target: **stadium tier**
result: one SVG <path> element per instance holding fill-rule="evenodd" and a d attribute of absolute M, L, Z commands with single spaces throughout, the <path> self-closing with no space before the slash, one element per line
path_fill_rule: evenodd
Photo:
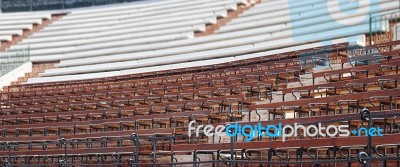
<path fill-rule="evenodd" d="M 43 19 L 50 19 L 52 14 L 44 13 L 33 14 L 29 13 L 19 13 L 17 14 L 1 14 L 0 17 L 0 41 L 12 41 L 13 34 L 14 35 L 23 35 L 23 30 L 32 30 L 34 24 L 42 24 Z"/>
<path fill-rule="evenodd" d="M 103 166 L 126 167 L 154 166 L 259 166 L 278 167 L 351 166 L 400 166 L 400 91 L 399 87 L 400 41 L 396 39 L 399 16 L 399 1 L 391 0 L 352 1 L 314 0 L 301 1 L 291 0 L 146 0 L 142 1 L 72 9 L 8 13 L 0 14 L 0 63 L 1 67 L 0 84 L 3 88 L 0 92 L 0 166 L 8 167 L 15 166 Z"/>
<path fill-rule="evenodd" d="M 230 24 L 224 26 L 213 35 L 199 38 L 193 38 L 196 31 L 205 31 L 205 24 L 215 24 L 218 17 L 226 17 L 229 10 L 235 10 L 237 3 L 244 4 L 243 2 L 227 1 L 213 1 L 209 3 L 204 1 L 183 1 L 179 3 L 168 4 L 162 3 L 162 5 L 155 3 L 142 8 L 132 5 L 132 9 L 139 8 L 141 10 L 123 10 L 116 12 L 114 8 L 72 12 L 50 26 L 11 48 L 14 49 L 30 47 L 31 61 L 36 62 L 61 60 L 56 69 L 50 69 L 41 74 L 42 78 L 30 79 L 28 83 L 97 78 L 179 68 L 196 64 L 204 64 L 203 60 L 211 59 L 211 62 L 225 62 L 234 60 L 239 56 L 246 58 L 246 54 L 274 49 L 303 45 L 315 42 L 315 45 L 307 47 L 319 47 L 324 44 L 318 41 L 336 39 L 341 42 L 348 41 L 358 44 L 366 43 L 362 37 L 343 38 L 346 37 L 369 33 L 368 20 L 366 16 L 384 11 L 397 10 L 398 1 L 373 1 L 367 6 L 362 6 L 357 11 L 356 15 L 344 15 L 340 13 L 354 11 L 354 6 L 329 11 L 336 20 L 321 15 L 325 14 L 327 5 L 333 5 L 320 0 L 303 3 L 295 2 L 290 4 L 286 2 L 267 1 L 260 4 L 260 8 L 254 7 L 255 12 L 236 19 Z M 388 22 L 383 20 L 381 26 L 373 26 L 374 31 L 386 31 Z M 286 4 L 286 8 L 275 8 L 275 6 L 284 6 Z M 274 8 L 279 12 L 268 12 Z M 236 20 L 244 24 L 234 24 Z M 291 19 L 296 21 L 287 24 Z M 263 8 L 263 6 L 271 6 L 271 8 Z M 362 19 L 358 24 L 352 24 Z"/>

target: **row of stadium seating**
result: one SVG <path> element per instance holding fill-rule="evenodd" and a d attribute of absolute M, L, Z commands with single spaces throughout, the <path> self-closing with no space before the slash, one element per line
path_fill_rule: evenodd
<path fill-rule="evenodd" d="M 330 46 L 332 52 L 318 53 L 321 48 L 314 48 L 250 59 L 212 66 L 194 67 L 181 71 L 166 71 L 99 79 L 70 81 L 13 86 L 8 91 L 2 93 L 2 125 L 0 154 L 3 162 L 39 164 L 66 160 L 70 163 L 81 164 L 119 163 L 126 164 L 133 159 L 138 162 L 170 162 L 174 162 L 179 156 L 194 157 L 195 161 L 209 159 L 208 155 L 216 154 L 215 160 L 229 157 L 229 139 L 187 136 L 188 130 L 187 124 L 192 120 L 196 120 L 196 125 L 213 124 L 231 124 L 233 120 L 243 124 L 256 124 L 259 120 L 264 125 L 281 123 L 286 124 L 302 123 L 306 125 L 320 122 L 324 126 L 335 124 L 342 125 L 349 124 L 351 130 L 367 126 L 364 122 L 356 118 L 361 109 L 368 108 L 375 113 L 387 114 L 389 116 L 372 119 L 373 127 L 382 127 L 384 136 L 374 138 L 373 145 L 380 149 L 398 147 L 381 146 L 381 144 L 397 143 L 400 120 L 396 117 L 399 91 L 397 86 L 399 77 L 398 70 L 399 52 L 396 47 L 400 41 L 387 43 L 360 49 L 347 49 L 348 43 Z M 245 142 L 246 136 L 236 136 L 234 154 L 237 159 L 264 160 L 282 160 L 324 158 L 337 154 L 339 160 L 354 157 L 354 151 L 365 150 L 365 146 L 359 146 L 360 142 L 367 139 L 355 136 L 330 138 L 326 136 L 317 136 L 313 138 L 306 138 L 299 136 L 289 137 L 284 144 L 279 138 L 259 136 L 249 143 Z M 314 72 L 308 81 L 301 77 L 315 66 L 316 60 L 322 59 L 338 59 L 339 66 L 333 66 L 334 70 Z M 300 56 L 305 52 L 317 53 L 309 58 Z M 351 55 L 356 52 L 365 53 L 360 55 Z M 312 80 L 316 81 L 317 85 L 312 85 Z M 67 158 L 63 150 L 67 149 Z M 292 87 L 297 84 L 303 87 Z"/>
<path fill-rule="evenodd" d="M 85 51 L 79 48 L 87 45 L 106 42 L 110 43 L 116 41 L 125 41 L 129 44 L 143 44 L 151 42 L 157 42 L 168 41 L 193 37 L 194 31 L 204 31 L 205 24 L 215 24 L 218 17 L 226 17 L 228 10 L 237 10 L 237 5 L 242 3 L 231 0 L 224 1 L 210 1 L 162 2 L 142 7 L 133 5 L 129 8 L 124 10 L 120 10 L 115 14 L 114 8 L 108 9 L 101 9 L 93 11 L 71 12 L 68 16 L 48 27 L 39 33 L 37 33 L 30 38 L 22 42 L 21 45 L 30 45 L 32 48 L 32 56 L 53 55 L 57 53 L 72 52 L 74 47 L 79 46 L 76 51 Z M 44 42 L 53 42 L 48 45 L 40 45 Z M 62 38 L 57 38 L 60 33 L 62 33 Z M 86 47 L 86 50 L 95 49 Z M 92 13 L 98 13 L 94 17 Z M 21 46 L 15 46 L 12 48 L 17 48 Z M 144 39 L 146 37 L 151 39 Z"/>
<path fill-rule="evenodd" d="M 126 4 L 61 11 L 69 14 L 15 45 L 11 46 L 9 50 L 29 47 L 33 63 L 60 61 L 54 69 L 49 69 L 36 78 L 30 78 L 26 84 L 7 86 L 0 94 L 0 166 L 119 166 L 347 166 L 357 166 L 372 160 L 372 166 L 400 166 L 400 133 L 399 90 L 400 41 L 393 41 L 365 46 L 367 42 L 366 32 L 388 33 L 395 24 L 390 20 L 383 20 L 377 25 L 369 27 L 369 16 L 398 10 L 399 2 L 391 0 L 365 1 L 346 6 L 338 5 L 335 1 L 313 0 L 306 1 L 250 0 L 170 0 L 137 2 Z M 307 129 L 319 125 L 324 133 L 306 137 L 306 131 L 286 130 L 292 136 L 272 136 L 267 134 L 278 132 L 274 129 L 261 130 L 259 134 L 245 135 L 253 132 L 249 128 L 232 136 L 225 134 L 218 136 L 215 128 L 211 136 L 207 136 L 207 129 L 197 130 L 192 129 L 206 126 L 231 125 L 237 124 L 242 126 L 302 125 Z M 18 13 L 8 14 L 4 24 L 23 23 L 35 15 Z M 338 135 L 330 136 L 328 127 L 346 125 L 351 133 L 347 136 Z M 382 135 L 369 138 L 366 128 L 379 128 Z M 233 13 L 241 16 L 225 24 L 219 21 L 232 17 Z M 215 26 L 212 33 L 197 37 L 198 32 L 208 33 L 211 26 Z M 48 15 L 52 11 L 34 14 Z"/>
<path fill-rule="evenodd" d="M 363 45 L 366 39 L 355 35 L 368 33 L 369 29 L 367 15 L 372 14 L 378 14 L 382 11 L 390 11 L 397 10 L 398 1 L 372 1 L 367 5 L 361 4 L 355 15 L 344 15 L 340 13 L 354 11 L 357 7 L 351 5 L 345 8 L 337 9 L 333 7 L 338 4 L 324 3 L 320 0 L 307 1 L 306 3 L 298 2 L 291 3 L 275 1 L 264 1 L 255 7 L 252 13 L 246 14 L 217 30 L 215 34 L 198 38 L 193 38 L 195 32 L 204 31 L 207 24 L 217 24 L 217 18 L 226 17 L 228 12 L 236 10 L 239 6 L 252 4 L 256 2 L 226 0 L 228 1 L 209 2 L 197 1 L 161 2 L 128 6 L 121 8 L 133 10 L 119 10 L 112 8 L 102 8 L 85 11 L 74 11 L 40 32 L 36 33 L 30 38 L 11 48 L 15 49 L 30 46 L 32 61 L 37 62 L 61 60 L 55 69 L 46 70 L 39 78 L 29 79 L 28 83 L 34 83 L 97 78 L 190 67 L 199 64 L 215 64 L 265 55 L 263 51 L 285 52 L 288 47 L 298 47 L 295 49 L 301 49 L 309 47 L 319 47 L 324 44 L 318 41 L 337 39 L 337 44 L 346 41 Z M 382 21 L 378 26 L 371 26 L 373 32 L 388 32 L 388 21 Z M 327 16 L 327 8 L 334 8 L 328 13 L 332 16 Z M 214 19 L 211 23 L 206 20 L 210 17 Z M 266 8 L 262 6 L 271 6 L 271 8 Z M 62 38 L 58 37 L 62 33 Z M 273 10 L 278 12 L 269 12 Z"/>
<path fill-rule="evenodd" d="M 29 83 L 52 82 L 70 80 L 77 80 L 95 78 L 99 78 L 132 74 L 137 74 L 154 71 L 179 69 L 202 65 L 212 65 L 230 62 L 230 61 L 246 59 L 253 57 L 259 57 L 270 52 L 279 52 L 281 53 L 288 48 L 278 50 L 259 52 L 248 54 L 249 50 L 241 50 L 244 48 L 252 48 L 258 50 L 264 50 L 266 45 L 261 45 L 261 44 L 254 47 L 251 45 L 240 46 L 233 48 L 225 48 L 214 50 L 210 50 L 185 54 L 180 54 L 171 56 L 155 58 L 144 59 L 136 61 L 123 61 L 119 62 L 102 64 L 79 66 L 74 66 L 70 67 L 53 69 L 42 74 L 42 76 L 52 75 L 52 77 L 31 78 L 28 82 Z M 365 43 L 365 38 L 362 36 L 358 36 L 353 38 L 350 42 L 352 46 L 357 46 Z M 319 42 L 292 47 L 298 49 L 312 47 L 320 47 L 323 45 Z M 345 38 L 341 38 L 333 41 L 334 42 L 342 43 L 349 41 Z M 122 57 L 108 56 L 111 58 L 125 59 L 123 58 L 137 54 L 125 54 L 127 55 Z M 83 74 L 77 74 L 71 75 L 67 74 L 68 71 L 72 71 L 81 73 Z M 138 52 L 137 57 L 142 57 L 149 56 L 146 54 L 139 54 Z M 99 61 L 106 61 L 108 58 L 96 59 Z M 168 49 L 172 52 L 180 51 L 174 49 Z M 99 69 L 107 71 L 108 72 L 98 72 Z M 232 57 L 219 58 L 217 57 L 232 56 Z M 89 61 L 83 59 L 79 62 Z M 203 38 L 195 38 L 199 40 Z M 188 52 L 191 50 L 188 47 Z M 164 65 L 157 65 L 159 64 L 166 64 Z M 114 70 L 120 70 L 118 71 L 112 71 Z"/>

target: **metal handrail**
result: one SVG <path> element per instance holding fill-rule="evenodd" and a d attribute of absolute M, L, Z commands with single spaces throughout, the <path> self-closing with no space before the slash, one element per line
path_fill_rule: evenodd
<path fill-rule="evenodd" d="M 400 17 L 400 12 L 398 11 L 393 11 L 395 12 L 385 13 L 377 15 L 370 14 L 369 17 L 369 35 L 370 39 L 369 41 L 369 45 L 373 45 L 374 43 L 372 43 L 373 41 L 373 36 L 379 34 L 379 32 L 377 33 L 376 31 L 380 29 L 383 25 L 382 26 L 382 21 L 388 21 L 394 23 L 394 25 L 397 25 L 398 22 Z M 392 41 L 392 39 L 387 39 L 387 37 L 376 37 L 380 39 L 374 40 L 376 41 L 374 42 L 378 42 L 374 44 L 385 42 Z M 384 38 L 385 39 L 382 39 L 380 38 Z"/>
<path fill-rule="evenodd" d="M 17 68 L 23 64 L 30 61 L 30 49 L 29 47 L 25 49 L 15 50 L 9 50 L 2 52 L 0 52 L 0 77 L 4 75 Z"/>
<path fill-rule="evenodd" d="M 128 2 L 141 1 L 139 0 L 82 0 L 78 1 L 72 0 L 0 0 L 0 13 L 3 12 L 5 13 L 10 12 L 33 11 L 49 10 L 66 9 L 85 7 L 112 4 Z"/>

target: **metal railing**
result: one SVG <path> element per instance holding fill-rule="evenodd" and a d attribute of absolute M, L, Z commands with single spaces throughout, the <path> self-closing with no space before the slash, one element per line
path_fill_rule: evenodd
<path fill-rule="evenodd" d="M 394 33 L 393 28 L 395 28 L 399 21 L 400 17 L 400 11 L 396 11 L 396 12 L 387 13 L 378 15 L 370 15 L 369 22 L 369 45 L 378 44 L 393 41 Z"/>
<path fill-rule="evenodd" d="M 2 76 L 17 68 L 23 64 L 29 61 L 30 54 L 30 50 L 29 47 L 25 49 L 15 50 L 10 50 L 2 52 L 0 52 L 0 76 Z"/>
<path fill-rule="evenodd" d="M 8 142 L 0 144 L 1 151 L 8 152 L 8 156 L 0 156 L 0 166 L 8 167 L 15 166 L 33 167 L 36 166 L 58 166 L 62 167 L 73 166 L 112 166 L 116 167 L 125 166 L 133 167 L 148 166 L 171 166 L 173 167 L 182 165 L 195 167 L 204 165 L 223 166 L 263 165 L 264 166 L 358 166 L 369 167 L 374 166 L 385 167 L 391 165 L 400 166 L 400 143 L 372 145 L 372 137 L 368 136 L 368 142 L 360 145 L 336 145 L 316 147 L 301 147 L 265 148 L 261 149 L 268 152 L 268 157 L 264 156 L 254 159 L 248 155 L 248 151 L 257 151 L 257 149 L 236 149 L 232 147 L 229 149 L 241 152 L 241 156 L 222 157 L 221 154 L 232 154 L 227 150 L 220 150 L 186 151 L 180 152 L 193 156 L 193 160 L 182 162 L 178 160 L 175 153 L 179 153 L 172 150 L 165 156 L 170 158 L 163 161 L 156 161 L 160 152 L 157 148 L 157 143 L 162 141 L 162 145 L 169 145 L 170 149 L 177 138 L 185 137 L 185 135 L 167 136 L 139 136 L 133 133 L 127 140 L 131 140 L 134 147 L 131 151 L 127 152 L 93 153 L 77 153 L 70 154 L 67 147 L 73 147 L 84 144 L 88 147 L 92 144 L 101 144 L 100 148 L 105 147 L 110 140 L 104 139 L 93 141 L 73 141 L 63 138 L 52 141 L 47 141 L 43 144 L 37 143 L 20 143 Z M 332 119 L 327 119 L 323 121 L 324 123 L 341 121 L 360 120 L 365 123 L 366 128 L 373 127 L 372 119 L 387 118 L 387 119 L 399 117 L 400 113 L 396 112 L 389 113 L 383 112 L 374 112 L 364 109 L 357 115 L 350 115 L 347 117 Z M 48 145 L 53 145 L 57 144 L 55 149 L 63 152 L 52 155 L 32 155 L 14 156 L 14 153 L 19 151 L 25 146 L 30 148 L 39 146 L 46 150 Z M 196 155 L 203 155 L 207 154 L 218 155 L 210 160 L 203 160 Z M 151 154 L 147 155 L 139 155 L 141 146 L 151 150 Z M 150 161 L 140 163 L 139 156 L 150 156 Z M 330 152 L 327 157 L 318 153 L 319 149 Z M 301 125 L 312 125 L 317 122 L 301 123 Z M 291 154 L 289 151 L 281 152 L 285 149 L 292 149 Z M 120 147 L 122 147 L 122 143 L 118 142 Z M 303 151 L 309 153 L 303 155 Z M 152 146 L 147 148 L 148 144 Z M 273 160 L 272 156 L 276 157 Z"/>
<path fill-rule="evenodd" d="M 141 0 L 0 0 L 1 10 L 0 8 L 0 13 L 1 11 L 5 13 L 8 12 L 34 11 L 49 10 L 66 9 L 84 7 L 103 5 L 109 4 L 113 4 L 126 2 L 143 1 Z"/>

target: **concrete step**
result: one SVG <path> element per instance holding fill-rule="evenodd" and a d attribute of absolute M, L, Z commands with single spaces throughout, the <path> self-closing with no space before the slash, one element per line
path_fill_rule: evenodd
<path fill-rule="evenodd" d="M 33 24 L 33 26 L 32 30 L 23 30 L 23 33 L 24 34 L 20 35 L 13 36 L 12 41 L 8 42 L 1 42 L 0 45 L 0 51 L 3 51 L 10 47 L 10 46 L 18 44 L 18 43 L 32 35 L 32 34 L 41 30 L 48 26 L 52 23 L 62 18 L 62 17 L 66 15 L 67 14 L 56 14 L 58 15 L 53 15 L 51 19 L 43 19 L 42 24 Z"/>
<path fill-rule="evenodd" d="M 238 7 L 236 11 L 228 11 L 228 16 L 224 18 L 218 18 L 217 23 L 218 24 L 208 25 L 207 24 L 206 31 L 204 32 L 197 32 L 194 37 L 198 37 L 212 35 L 217 30 L 221 27 L 227 24 L 233 20 L 233 19 L 237 18 L 244 12 L 255 6 L 256 4 L 261 3 L 261 0 L 255 0 L 257 1 L 249 0 L 248 1 L 249 3 L 247 4 L 252 4 L 247 6 L 245 5 L 238 5 Z"/>
<path fill-rule="evenodd" d="M 38 76 L 39 74 L 44 72 L 46 69 L 50 69 L 53 68 L 55 63 L 46 63 L 42 64 L 34 64 L 32 67 L 32 72 L 28 73 L 25 74 L 24 77 L 20 77 L 17 81 L 12 82 L 11 86 L 12 85 L 20 85 L 22 83 L 26 82 L 29 78 L 33 78 Z"/>

